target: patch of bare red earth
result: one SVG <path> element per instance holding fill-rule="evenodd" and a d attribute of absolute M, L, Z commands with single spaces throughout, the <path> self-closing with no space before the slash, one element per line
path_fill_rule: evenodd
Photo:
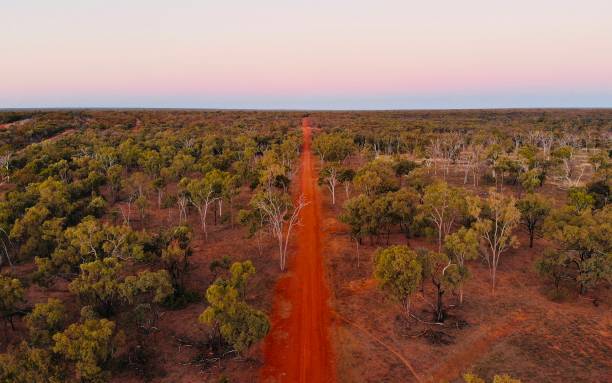
<path fill-rule="evenodd" d="M 309 120 L 305 118 L 302 123 L 304 143 L 301 158 L 300 191 L 310 203 L 301 211 L 301 226 L 298 227 L 296 253 L 289 266 L 290 272 L 279 280 L 275 290 L 275 300 L 271 320 L 271 332 L 266 338 L 264 346 L 265 363 L 261 373 L 261 381 L 268 383 L 295 382 L 312 383 L 334 382 L 335 378 L 334 355 L 330 339 L 331 311 L 329 305 L 329 291 L 326 283 L 321 248 L 322 235 L 320 230 L 321 214 L 321 203 L 317 186 L 312 153 L 310 148 L 312 131 Z"/>

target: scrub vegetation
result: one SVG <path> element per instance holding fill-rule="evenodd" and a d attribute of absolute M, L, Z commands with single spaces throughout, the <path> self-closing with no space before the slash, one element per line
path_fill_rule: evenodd
<path fill-rule="evenodd" d="M 612 110 L 499 110 L 479 111 L 293 112 L 151 110 L 0 111 L 0 314 L 4 323 L 0 346 L 0 382 L 111 382 L 271 381 L 294 361 L 278 347 L 283 330 L 292 340 L 294 325 L 330 328 L 322 339 L 299 339 L 311 347 L 313 382 L 323 381 L 333 367 L 336 381 L 458 382 L 605 381 L 610 372 L 610 284 L 612 280 L 612 208 L 609 203 L 612 178 Z M 301 291 L 315 289 L 312 307 L 299 302 Z M 314 311 L 310 323 L 290 310 Z"/>

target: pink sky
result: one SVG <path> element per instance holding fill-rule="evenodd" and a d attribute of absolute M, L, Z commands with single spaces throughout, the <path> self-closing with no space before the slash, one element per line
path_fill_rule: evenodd
<path fill-rule="evenodd" d="M 325 107 L 330 98 L 349 108 L 368 108 L 367 100 L 379 97 L 398 107 L 424 107 L 432 97 L 440 101 L 431 107 L 451 107 L 464 94 L 476 106 L 490 106 L 491 94 L 500 97 L 499 102 L 530 94 L 536 106 L 612 106 L 612 2 L 595 0 L 575 1 L 428 1 L 319 1 L 139 1 L 95 1 L 57 0 L 53 2 L 22 0 L 3 4 L 0 16 L 0 42 L 4 53 L 0 61 L 0 107 L 77 106 L 291 107 Z M 530 106 L 528 98 L 523 105 L 496 105 L 501 106 Z M 554 105 L 562 98 L 565 105 Z"/>

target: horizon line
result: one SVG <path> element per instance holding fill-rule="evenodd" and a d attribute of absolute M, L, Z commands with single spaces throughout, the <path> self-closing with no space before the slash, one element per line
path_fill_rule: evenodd
<path fill-rule="evenodd" d="M 4 108 L 0 107 L 0 112 L 25 111 L 58 111 L 79 110 L 83 111 L 87 110 L 102 111 L 106 110 L 129 111 L 154 111 L 158 110 L 163 111 L 239 111 L 292 112 L 376 112 L 409 111 L 415 112 L 422 111 L 476 111 L 480 110 L 495 111 L 520 110 L 532 111 L 543 110 L 611 110 L 612 106 L 577 106 L 573 107 L 561 106 L 541 106 L 519 107 L 508 106 L 500 107 L 478 107 L 434 108 L 375 108 L 371 109 L 367 108 L 278 108 L 242 108 L 190 107 L 131 107 L 113 106 L 109 107 L 103 106 L 78 106 L 46 107 L 14 107 Z"/>

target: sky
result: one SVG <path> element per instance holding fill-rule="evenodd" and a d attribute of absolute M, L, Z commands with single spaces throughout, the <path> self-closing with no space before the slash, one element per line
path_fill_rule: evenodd
<path fill-rule="evenodd" d="M 612 107 L 612 0 L 418 0 L 167 0 L 39 0 L 0 0 L 0 108 L 57 107 L 126 107 L 298 109 L 415 109 L 525 107 Z"/>

